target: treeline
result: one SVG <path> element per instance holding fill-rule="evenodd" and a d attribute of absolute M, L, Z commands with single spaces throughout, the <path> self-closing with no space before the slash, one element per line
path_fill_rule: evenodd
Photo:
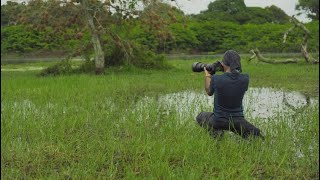
<path fill-rule="evenodd" d="M 286 43 L 282 43 L 283 33 L 293 25 L 289 23 L 285 24 L 270 24 L 270 23 L 259 25 L 253 24 L 239 25 L 231 22 L 211 21 L 205 21 L 201 22 L 191 21 L 187 25 L 175 24 L 171 24 L 169 28 L 171 33 L 170 37 L 164 41 L 155 37 L 155 35 L 147 31 L 142 31 L 143 28 L 138 25 L 132 29 L 129 35 L 131 39 L 142 45 L 146 46 L 150 49 L 154 49 L 159 53 L 177 53 L 181 52 L 188 53 L 199 53 L 204 52 L 219 53 L 229 49 L 235 49 L 241 52 L 249 52 L 249 50 L 256 47 L 265 52 L 300 52 L 300 44 L 303 38 L 303 32 L 296 30 L 290 34 Z M 10 52 L 23 53 L 41 50 L 45 50 L 49 51 L 60 50 L 70 51 L 90 42 L 90 37 L 87 31 L 80 34 L 71 28 L 63 34 L 56 36 L 52 28 L 48 27 L 41 31 L 35 29 L 29 26 L 23 25 L 14 25 L 1 28 L 1 54 Z M 311 51 L 319 51 L 319 22 L 307 23 L 306 27 L 312 32 L 309 49 Z"/>
<path fill-rule="evenodd" d="M 238 51 L 247 53 L 254 48 L 258 48 L 263 52 L 300 52 L 300 45 L 303 39 L 303 32 L 297 28 L 290 33 L 285 43 L 282 42 L 284 33 L 294 25 L 289 22 L 289 17 L 280 9 L 274 6 L 265 8 L 248 8 L 243 4 L 230 13 L 230 9 L 224 9 L 216 4 L 209 4 L 208 9 L 198 15 L 184 15 L 181 11 L 166 4 L 161 3 L 156 5 L 157 8 L 150 7 L 141 12 L 138 17 L 124 18 L 120 21 L 116 14 L 108 15 L 109 19 L 115 18 L 116 20 L 106 25 L 109 28 L 108 33 L 101 33 L 100 37 L 103 43 L 107 55 L 111 56 L 117 52 L 117 41 L 113 40 L 118 38 L 120 42 L 129 42 L 136 45 L 143 50 L 147 49 L 157 53 L 221 53 L 228 49 L 234 49 Z M 31 19 L 30 11 L 32 11 L 28 4 L 22 4 L 10 2 L 1 6 L 1 54 L 12 53 L 26 53 L 38 51 L 58 51 L 71 52 L 80 51 L 74 55 L 92 54 L 91 38 L 88 28 L 78 22 L 73 24 L 64 18 L 59 20 L 65 21 L 66 25 L 62 28 L 56 27 L 54 23 L 50 23 L 43 25 L 45 18 L 44 14 L 38 14 L 38 21 L 25 20 Z M 308 47 L 310 52 L 318 52 L 319 48 L 319 21 L 315 20 L 305 25 L 311 31 L 311 36 Z M 54 15 L 50 13 L 45 15 L 49 17 Z M 146 13 L 152 9 L 153 14 Z M 23 11 L 24 8 L 29 8 L 28 11 Z M 101 19 L 101 22 L 107 22 L 107 20 Z M 71 16 L 74 17 L 81 18 L 81 16 Z M 79 13 L 75 11 L 73 15 Z"/>

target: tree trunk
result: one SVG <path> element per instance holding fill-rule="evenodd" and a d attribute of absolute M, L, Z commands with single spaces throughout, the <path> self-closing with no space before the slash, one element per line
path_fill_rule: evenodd
<path fill-rule="evenodd" d="M 259 48 L 254 48 L 256 49 L 252 49 L 250 52 L 254 54 L 252 55 L 254 56 L 250 57 L 250 60 L 256 57 L 257 57 L 258 61 L 259 61 L 272 64 L 284 64 L 293 63 L 297 63 L 297 60 L 295 59 L 278 60 L 271 59 L 263 57 L 259 50 L 257 49 Z"/>
<path fill-rule="evenodd" d="M 87 0 L 83 0 L 81 1 L 84 8 L 85 14 L 90 31 L 91 35 L 91 39 L 94 47 L 95 61 L 95 70 L 96 74 L 102 74 L 104 71 L 105 62 L 104 59 L 104 52 L 102 48 L 98 32 L 96 29 L 93 19 L 93 18 L 89 11 L 89 6 Z"/>
<path fill-rule="evenodd" d="M 301 45 L 301 52 L 304 58 L 307 63 L 319 63 L 319 61 L 312 57 L 312 55 L 308 53 L 307 49 L 308 45 L 308 41 L 311 34 L 309 30 L 300 22 L 293 16 L 292 16 L 290 20 L 290 21 L 295 25 L 286 31 L 283 38 L 283 43 L 285 43 L 288 33 L 292 31 L 293 29 L 297 27 L 304 31 L 303 41 Z"/>

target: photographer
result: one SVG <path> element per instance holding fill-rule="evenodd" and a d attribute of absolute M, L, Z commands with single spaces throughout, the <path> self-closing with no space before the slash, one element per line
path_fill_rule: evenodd
<path fill-rule="evenodd" d="M 196 118 L 196 119 L 200 126 L 207 128 L 213 137 L 222 136 L 224 130 L 228 130 L 238 134 L 245 138 L 246 138 L 250 135 L 256 136 L 260 136 L 260 130 L 250 123 L 244 118 L 242 101 L 245 93 L 248 90 L 249 78 L 248 74 L 242 74 L 241 71 L 240 55 L 237 52 L 232 50 L 227 50 L 224 55 L 222 62 L 217 62 L 213 64 L 213 69 L 215 69 L 219 66 L 222 66 L 224 73 L 221 75 L 216 75 L 215 70 L 210 74 L 204 66 L 205 78 L 205 89 L 208 95 L 211 96 L 214 94 L 214 108 L 213 112 L 201 112 Z"/>

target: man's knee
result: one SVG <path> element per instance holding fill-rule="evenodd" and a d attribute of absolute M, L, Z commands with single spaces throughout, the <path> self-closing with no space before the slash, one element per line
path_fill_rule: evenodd
<path fill-rule="evenodd" d="M 209 119 L 212 114 L 213 113 L 207 112 L 202 112 L 198 114 L 196 118 L 197 123 L 201 125 L 206 124 L 207 124 Z"/>
<path fill-rule="evenodd" d="M 203 120 L 204 122 L 203 117 L 203 113 L 205 112 L 202 112 L 198 114 L 196 118 L 197 123 L 199 124 L 203 124 Z"/>

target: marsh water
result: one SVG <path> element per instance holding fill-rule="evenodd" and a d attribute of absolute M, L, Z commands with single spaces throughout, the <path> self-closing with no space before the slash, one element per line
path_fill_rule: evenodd
<path fill-rule="evenodd" d="M 295 115 L 294 114 L 302 110 L 306 107 L 318 104 L 318 98 L 311 98 L 299 92 L 293 91 L 290 92 L 271 88 L 249 88 L 244 97 L 243 102 L 244 114 L 249 118 L 269 119 L 274 117 Z M 214 96 L 207 96 L 204 91 L 183 91 L 180 92 L 162 95 L 154 98 L 150 97 L 145 97 L 137 103 L 135 111 L 139 111 L 143 117 L 143 110 L 151 103 L 155 103 L 155 106 L 159 114 L 169 114 L 173 112 L 177 113 L 179 119 L 190 118 L 190 116 L 195 117 L 200 112 L 205 111 L 209 112 L 213 110 L 213 106 Z"/>
<path fill-rule="evenodd" d="M 277 117 L 289 117 L 298 113 L 308 106 L 313 106 L 319 103 L 318 97 L 314 98 L 309 97 L 299 92 L 293 91 L 284 91 L 279 89 L 267 88 L 249 88 L 244 97 L 243 101 L 243 105 L 245 116 L 250 119 L 263 119 L 268 120 Z M 141 98 L 134 104 L 134 108 L 125 109 L 126 113 L 138 115 L 138 120 L 148 119 L 150 112 L 156 113 L 160 116 L 165 115 L 170 115 L 174 113 L 176 118 L 183 121 L 186 119 L 194 118 L 202 111 L 212 112 L 213 108 L 214 96 L 207 96 L 204 91 L 192 91 L 188 90 L 179 92 L 160 95 L 153 97 L 146 96 Z M 1 102 L 1 109 L 2 113 L 7 108 L 12 108 L 16 110 L 21 109 L 23 113 L 35 113 L 42 110 L 39 110 L 31 100 L 27 99 L 22 102 L 14 102 L 13 107 L 8 107 L 11 105 Z M 112 111 L 117 108 L 116 107 L 113 101 L 107 98 L 103 106 Z M 81 107 L 76 106 L 72 107 L 63 107 L 63 113 L 67 113 L 67 111 L 77 109 L 82 112 Z M 57 108 L 55 104 L 48 102 L 45 108 L 53 109 Z M 87 112 L 89 117 L 91 115 Z"/>

